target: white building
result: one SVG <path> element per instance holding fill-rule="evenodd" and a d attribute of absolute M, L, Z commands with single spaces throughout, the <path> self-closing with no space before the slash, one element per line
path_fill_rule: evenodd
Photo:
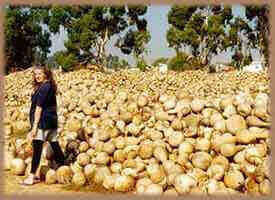
<path fill-rule="evenodd" d="M 263 63 L 260 61 L 251 61 L 253 62 L 249 65 L 243 67 L 244 72 L 245 71 L 252 72 L 258 72 L 263 71 L 264 67 Z"/>
<path fill-rule="evenodd" d="M 161 63 L 157 66 L 159 66 L 159 71 L 162 73 L 164 73 L 168 71 L 168 65 L 166 64 Z"/>

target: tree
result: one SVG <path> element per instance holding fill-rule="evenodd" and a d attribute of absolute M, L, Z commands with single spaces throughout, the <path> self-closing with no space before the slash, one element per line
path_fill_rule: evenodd
<path fill-rule="evenodd" d="M 72 69 L 76 65 L 78 60 L 77 59 L 75 55 L 76 54 L 71 53 L 67 53 L 63 51 L 59 51 L 54 54 L 55 61 L 59 64 L 61 63 L 62 65 L 62 67 L 64 71 L 68 71 Z"/>
<path fill-rule="evenodd" d="M 233 54 L 232 58 L 233 60 L 232 64 L 237 67 L 240 68 L 244 66 L 249 65 L 252 61 L 251 49 L 259 49 L 260 54 L 263 60 L 265 60 L 268 65 L 269 59 L 268 47 L 269 41 L 270 25 L 268 17 L 270 10 L 269 6 L 265 5 L 257 6 L 259 5 L 249 5 L 245 7 L 245 12 L 246 18 L 242 18 L 238 17 L 231 21 L 227 41 L 228 47 L 229 45 Z"/>
<path fill-rule="evenodd" d="M 269 48 L 270 38 L 269 40 L 270 34 L 270 22 L 269 18 L 270 12 L 270 6 L 266 4 L 262 5 L 250 5 L 246 6 L 246 15 L 247 19 L 251 21 L 253 20 L 254 22 L 254 26 L 252 26 L 252 30 L 250 33 L 249 38 L 255 47 L 259 49 L 262 59 L 266 61 L 266 65 L 270 64 L 269 63 Z"/>
<path fill-rule="evenodd" d="M 203 59 L 206 59 L 207 64 L 210 60 L 211 60 L 213 56 L 218 54 L 227 50 L 229 46 L 225 43 L 226 37 L 226 32 L 227 28 L 230 24 L 230 20 L 231 21 L 233 17 L 232 12 L 232 7 L 228 6 L 224 6 L 224 7 L 217 11 L 217 6 L 211 6 L 210 8 L 212 12 L 212 15 L 207 17 L 205 26 L 207 31 L 205 31 L 206 38 L 204 44 L 205 44 L 202 48 L 203 55 Z"/>
<path fill-rule="evenodd" d="M 143 53 L 147 54 L 148 52 L 145 46 L 150 40 L 151 39 L 149 31 L 147 29 L 147 21 L 143 18 L 140 17 L 147 13 L 147 6 L 136 6 L 130 5 L 132 6 L 127 7 L 128 13 L 129 26 L 130 26 L 124 37 L 122 37 L 117 41 L 116 46 L 120 48 L 123 53 L 128 55 L 132 54 L 137 61 L 138 62 L 143 62 L 140 60 L 144 60 L 144 57 L 140 58 L 143 54 Z"/>
<path fill-rule="evenodd" d="M 192 70 L 202 69 L 204 67 L 200 61 L 198 57 L 192 56 L 189 54 L 183 52 L 179 52 L 179 53 L 175 55 L 175 56 L 168 60 L 167 64 L 169 69 L 177 71 Z"/>
<path fill-rule="evenodd" d="M 107 56 L 107 68 L 115 69 L 116 70 L 129 67 L 129 63 L 125 60 L 124 59 L 120 59 L 118 56 L 114 56 L 111 54 Z"/>
<path fill-rule="evenodd" d="M 168 30 L 167 35 L 166 35 L 169 47 L 171 47 L 175 49 L 177 54 L 178 54 L 180 49 L 184 46 L 185 47 L 186 46 L 185 42 L 184 31 L 186 25 L 195 11 L 198 9 L 198 6 L 173 6 L 169 12 L 168 15 L 168 23 L 172 25 L 170 29 Z"/>
<path fill-rule="evenodd" d="M 82 6 L 53 6 L 50 13 L 49 28 L 53 33 L 58 33 L 62 25 L 68 33 L 68 39 L 65 43 L 66 50 L 61 54 L 57 54 L 57 57 L 72 56 L 72 55 L 80 62 L 84 64 L 94 60 L 101 64 L 106 64 L 106 54 L 105 49 L 106 45 L 115 34 L 120 36 L 118 40 L 119 42 L 122 38 L 123 32 L 129 30 L 135 39 L 133 42 L 133 46 L 123 44 L 117 45 L 123 53 L 130 54 L 124 50 L 125 47 L 130 48 L 130 52 L 135 51 L 136 54 L 140 54 L 144 51 L 143 46 L 143 42 L 149 42 L 144 40 L 143 37 L 147 37 L 142 33 L 146 31 L 147 24 L 145 20 L 139 18 L 139 16 L 145 14 L 147 10 L 147 7 L 139 6 L 132 7 L 122 6 L 113 6 L 109 7 L 105 6 Z M 137 27 L 137 31 L 133 31 L 133 27 Z M 130 35 L 126 34 L 126 39 Z M 62 65 L 62 59 L 57 59 L 61 61 Z"/>
<path fill-rule="evenodd" d="M 5 44 L 6 71 L 7 73 L 13 68 L 20 68 L 25 69 L 29 67 L 34 63 L 44 63 L 47 57 L 47 53 L 49 53 L 49 49 L 51 45 L 50 37 L 50 33 L 42 28 L 42 24 L 47 22 L 48 11 L 48 7 L 38 7 L 18 6 L 10 5 L 5 8 L 5 20 L 4 24 Z"/>
<path fill-rule="evenodd" d="M 232 13 L 231 7 L 227 6 L 217 6 L 213 5 L 205 6 L 173 6 L 168 14 L 168 21 L 172 26 L 167 33 L 167 39 L 169 46 L 175 48 L 176 52 L 179 53 L 181 48 L 185 53 L 189 49 L 192 55 L 200 57 L 202 61 L 206 64 L 210 61 L 213 56 L 221 52 L 226 50 L 227 46 L 223 42 L 226 36 L 226 28 L 233 16 Z"/>
<path fill-rule="evenodd" d="M 251 54 L 251 50 L 254 46 L 253 44 L 254 42 L 249 40 L 249 34 L 250 36 L 252 30 L 246 20 L 239 17 L 237 17 L 231 22 L 229 30 L 226 43 L 233 53 L 232 59 L 233 59 L 232 65 L 238 68 L 240 68 L 252 62 L 252 57 L 250 60 Z"/>

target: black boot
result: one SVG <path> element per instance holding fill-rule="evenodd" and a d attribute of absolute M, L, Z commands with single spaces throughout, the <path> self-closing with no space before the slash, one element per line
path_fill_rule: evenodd
<path fill-rule="evenodd" d="M 53 157 L 57 164 L 60 166 L 64 165 L 65 157 L 63 151 L 62 151 L 58 142 L 50 142 L 51 148 L 52 146 L 53 152 L 54 152 Z"/>
<path fill-rule="evenodd" d="M 31 169 L 31 173 L 35 174 L 37 169 L 38 169 L 41 157 L 43 146 L 44 141 L 40 140 L 33 140 L 32 143 L 33 151 L 32 162 Z"/>

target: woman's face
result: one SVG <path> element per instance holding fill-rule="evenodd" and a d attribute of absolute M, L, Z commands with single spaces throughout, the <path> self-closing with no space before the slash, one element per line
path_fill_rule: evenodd
<path fill-rule="evenodd" d="M 34 70 L 34 75 L 36 82 L 41 83 L 45 81 L 46 80 L 46 76 L 43 70 L 41 69 L 38 69 Z"/>

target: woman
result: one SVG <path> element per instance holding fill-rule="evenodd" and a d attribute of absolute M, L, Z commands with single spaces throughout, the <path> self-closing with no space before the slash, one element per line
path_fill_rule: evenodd
<path fill-rule="evenodd" d="M 39 176 L 37 173 L 41 157 L 44 142 L 49 141 L 54 153 L 53 157 L 56 162 L 60 165 L 64 165 L 64 155 L 61 149 L 57 140 L 57 132 L 58 124 L 56 96 L 57 87 L 55 81 L 54 81 L 52 72 L 48 69 L 44 67 L 36 67 L 33 72 L 33 84 L 34 90 L 31 99 L 31 107 L 29 115 L 30 119 L 31 126 L 31 130 L 28 136 L 32 141 L 33 153 L 31 167 L 31 171 L 29 175 L 22 183 L 26 185 L 31 185 L 40 181 Z"/>

